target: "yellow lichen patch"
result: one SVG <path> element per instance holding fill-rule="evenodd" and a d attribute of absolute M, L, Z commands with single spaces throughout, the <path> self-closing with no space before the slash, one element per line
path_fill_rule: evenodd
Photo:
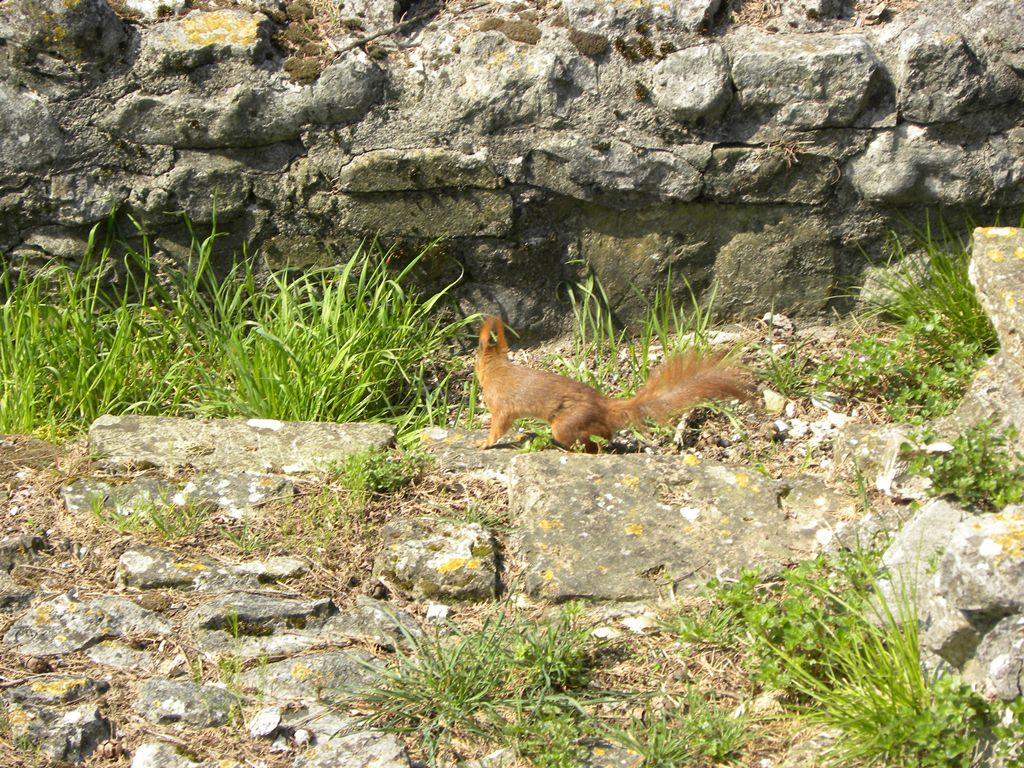
<path fill-rule="evenodd" d="M 625 487 L 631 489 L 637 488 L 640 482 L 640 478 L 634 475 L 624 475 L 621 480 L 621 484 Z"/>
<path fill-rule="evenodd" d="M 467 566 L 467 560 L 463 558 L 451 558 L 451 559 L 437 567 L 437 571 L 442 574 L 449 573 L 462 569 Z"/>
<path fill-rule="evenodd" d="M 979 230 L 984 237 L 993 238 L 1004 238 L 1013 236 L 1016 232 L 1016 228 L 1006 227 L 984 227 Z"/>
<path fill-rule="evenodd" d="M 624 529 L 627 534 L 633 536 L 639 536 L 643 535 L 644 531 L 643 525 L 636 523 L 630 523 L 625 526 Z"/>
<path fill-rule="evenodd" d="M 298 663 L 292 666 L 290 673 L 293 680 L 302 681 L 309 679 L 313 675 L 313 671 L 306 664 Z"/>
<path fill-rule="evenodd" d="M 472 558 L 466 562 L 466 566 L 468 569 L 475 570 L 479 569 L 481 566 L 481 561 L 476 558 Z"/>
<path fill-rule="evenodd" d="M 541 574 L 542 579 L 545 581 L 552 581 L 555 576 L 554 571 L 550 569 L 545 569 Z"/>
<path fill-rule="evenodd" d="M 539 520 L 538 527 L 544 530 L 557 530 L 563 528 L 562 521 L 546 519 L 547 518 Z"/>
<path fill-rule="evenodd" d="M 1024 247 L 1017 246 L 1014 250 L 1014 257 L 1020 259 L 1024 259 Z"/>
<path fill-rule="evenodd" d="M 189 43 L 198 46 L 220 43 L 244 46 L 255 44 L 258 40 L 259 24 L 258 18 L 253 15 L 244 15 L 227 11 L 214 11 L 187 17 L 182 22 L 185 35 Z"/>
<path fill-rule="evenodd" d="M 85 678 L 72 678 L 64 680 L 46 681 L 32 683 L 31 689 L 36 692 L 43 692 L 52 694 L 62 696 L 79 686 L 84 686 L 87 682 Z"/>
<path fill-rule="evenodd" d="M 1005 305 L 1007 309 L 1012 309 L 1017 305 L 1017 300 L 1013 292 L 1007 291 L 1004 295 L 1004 299 Z"/>
<path fill-rule="evenodd" d="M 744 488 L 750 487 L 750 479 L 748 475 L 744 473 L 738 473 L 734 476 L 735 482 L 737 487 Z"/>
<path fill-rule="evenodd" d="M 174 563 L 175 569 L 184 570 L 199 571 L 206 570 L 207 566 L 197 562 L 191 562 L 188 561 L 184 562 Z"/>
<path fill-rule="evenodd" d="M 996 248 L 989 248 L 986 253 L 987 256 L 992 262 L 997 263 L 1004 261 L 1004 256 L 1003 252 Z"/>
<path fill-rule="evenodd" d="M 695 455 L 691 453 L 687 453 L 683 458 L 683 463 L 689 466 L 698 466 L 702 461 Z"/>

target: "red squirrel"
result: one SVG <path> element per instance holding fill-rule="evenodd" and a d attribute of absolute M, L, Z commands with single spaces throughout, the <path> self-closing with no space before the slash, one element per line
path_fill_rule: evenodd
<path fill-rule="evenodd" d="M 594 452 L 616 432 L 627 425 L 638 425 L 647 419 L 664 422 L 702 400 L 712 398 L 748 398 L 751 388 L 736 369 L 724 365 L 720 356 L 699 356 L 693 353 L 671 357 L 651 375 L 647 383 L 632 398 L 608 398 L 586 384 L 556 374 L 515 365 L 508 360 L 508 346 L 501 317 L 495 315 L 485 319 L 481 327 L 475 369 L 491 419 L 488 437 L 476 443 L 477 447 L 491 447 L 507 432 L 517 418 L 527 417 L 540 419 L 550 424 L 553 438 L 565 449 L 580 445 L 588 452 Z M 498 342 L 491 343 L 492 331 Z"/>

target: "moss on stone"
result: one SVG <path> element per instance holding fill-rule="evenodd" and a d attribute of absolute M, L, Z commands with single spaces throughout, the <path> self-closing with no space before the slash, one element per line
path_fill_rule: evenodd
<path fill-rule="evenodd" d="M 581 54 L 590 57 L 597 57 L 603 55 L 609 50 L 610 42 L 608 38 L 600 34 L 590 33 L 573 28 L 569 30 L 568 39 Z"/>
<path fill-rule="evenodd" d="M 541 31 L 537 25 L 528 21 L 507 19 L 496 17 L 488 17 L 479 22 L 478 31 L 499 31 L 513 41 L 534 45 L 541 40 Z"/>

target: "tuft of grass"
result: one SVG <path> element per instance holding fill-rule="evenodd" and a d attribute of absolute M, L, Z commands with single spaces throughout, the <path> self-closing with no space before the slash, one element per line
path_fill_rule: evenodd
<path fill-rule="evenodd" d="M 399 650 L 396 667 L 382 672 L 379 685 L 354 693 L 363 711 L 369 712 L 360 725 L 416 736 L 434 765 L 444 764 L 455 743 L 467 741 L 487 745 L 502 745 L 522 739 L 524 751 L 537 753 L 538 742 L 557 742 L 563 751 L 573 751 L 565 728 L 578 724 L 583 715 L 578 698 L 592 696 L 582 689 L 588 677 L 594 643 L 589 632 L 580 625 L 578 606 L 567 606 L 552 623 L 540 628 L 530 627 L 521 619 L 504 613 L 491 617 L 475 632 L 427 633 L 420 637 L 407 636 L 409 651 Z M 542 720 L 544 728 L 534 728 Z"/>
<path fill-rule="evenodd" d="M 112 529 L 121 534 L 150 531 L 166 541 L 174 541 L 182 539 L 196 532 L 209 517 L 209 508 L 206 504 L 188 502 L 183 504 L 176 504 L 167 499 L 134 499 L 130 507 L 114 510 L 106 509 L 102 495 L 97 494 L 91 498 L 91 513 L 98 524 Z"/>
<path fill-rule="evenodd" d="M 641 717 L 632 716 L 625 726 L 608 728 L 607 737 L 641 756 L 643 768 L 673 768 L 677 766 L 715 766 L 736 763 L 741 759 L 743 747 L 750 737 L 746 720 L 742 715 L 727 712 L 701 695 L 699 691 L 690 687 L 684 701 L 677 707 L 658 709 L 648 706 Z"/>
<path fill-rule="evenodd" d="M 344 489 L 364 500 L 375 494 L 395 492 L 408 485 L 425 472 L 432 462 L 432 457 L 423 450 L 415 449 L 399 452 L 372 449 L 352 454 L 335 469 L 338 480 Z"/>
<path fill-rule="evenodd" d="M 0 338 L 0 432 L 43 431 L 56 436 L 80 433 L 101 413 L 183 414 L 333 421 L 387 420 L 404 432 L 443 417 L 449 377 L 437 364 L 449 344 L 473 318 L 446 322 L 438 311 L 450 287 L 423 297 L 408 288 L 409 277 L 423 253 L 396 271 L 389 264 L 390 255 L 371 244 L 337 266 L 295 274 L 280 271 L 258 281 L 247 257 L 221 278 L 213 270 L 216 229 L 206 238 L 193 237 L 189 263 L 177 273 L 157 270 L 142 228 L 139 249 L 116 243 L 112 215 L 105 239 L 95 226 L 80 268 L 52 265 L 32 276 L 4 274 L 0 319 L 6 332 Z M 123 260 L 113 256 L 118 246 L 128 248 Z"/>
<path fill-rule="evenodd" d="M 1011 426 L 1002 432 L 996 431 L 990 422 L 982 422 L 967 429 L 950 443 L 948 451 L 918 452 L 912 459 L 908 468 L 910 473 L 926 477 L 932 481 L 927 493 L 934 496 L 951 494 L 965 504 L 985 512 L 997 512 L 1009 505 L 1024 502 L 1024 454 L 1010 449 L 1017 437 L 1017 430 Z M 919 442 L 931 443 L 935 436 L 930 430 L 921 435 Z"/>

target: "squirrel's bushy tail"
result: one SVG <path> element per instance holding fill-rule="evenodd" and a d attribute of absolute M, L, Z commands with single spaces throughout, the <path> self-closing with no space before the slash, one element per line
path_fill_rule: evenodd
<path fill-rule="evenodd" d="M 653 373 L 646 384 L 632 398 L 610 401 L 620 428 L 629 424 L 637 425 L 648 419 L 663 422 L 680 414 L 700 401 L 708 399 L 747 399 L 751 394 L 750 385 L 737 370 L 724 364 L 720 356 L 701 357 L 692 353 L 671 357 Z"/>
<path fill-rule="evenodd" d="M 507 355 L 509 347 L 505 336 L 502 319 L 497 315 L 493 315 L 486 318 L 483 322 L 480 329 L 478 350 L 481 354 L 496 353 L 502 355 Z M 493 346 L 490 341 L 492 330 L 496 336 L 498 342 Z"/>

